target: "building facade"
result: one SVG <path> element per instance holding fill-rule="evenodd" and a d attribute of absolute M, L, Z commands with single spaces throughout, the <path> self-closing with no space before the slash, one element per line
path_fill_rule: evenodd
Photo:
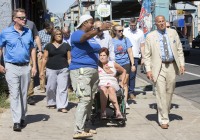
<path fill-rule="evenodd" d="M 12 21 L 12 10 L 18 8 L 22 8 L 26 10 L 26 12 L 27 18 L 35 22 L 36 25 L 38 29 L 40 29 L 42 28 L 42 24 L 44 20 L 43 19 L 44 12 L 46 11 L 46 4 L 44 0 L 0 0 L 0 17 L 1 21 L 0 28 L 0 33 L 1 31 L 1 30 L 9 25 Z"/>

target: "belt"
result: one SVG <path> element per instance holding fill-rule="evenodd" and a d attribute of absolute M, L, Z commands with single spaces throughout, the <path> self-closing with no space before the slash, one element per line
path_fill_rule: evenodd
<path fill-rule="evenodd" d="M 25 66 L 29 64 L 29 62 L 23 63 L 16 63 L 8 62 L 8 63 L 18 66 Z"/>
<path fill-rule="evenodd" d="M 162 61 L 162 63 L 166 64 L 170 64 L 176 62 L 174 61 Z"/>

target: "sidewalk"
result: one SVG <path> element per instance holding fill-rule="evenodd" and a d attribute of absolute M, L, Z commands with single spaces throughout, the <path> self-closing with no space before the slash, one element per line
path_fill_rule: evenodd
<path fill-rule="evenodd" d="M 156 140 L 198 140 L 200 136 L 200 110 L 196 108 L 188 101 L 178 96 L 174 95 L 172 102 L 172 107 L 170 117 L 169 129 L 164 130 L 159 127 L 157 123 L 156 106 L 155 97 L 151 91 L 144 94 L 139 94 L 133 102 L 132 100 L 130 105 L 131 109 L 127 110 L 127 123 L 126 127 L 112 127 L 96 126 L 98 134 L 94 135 L 90 140 Z M 41 94 L 36 89 L 35 96 L 38 102 L 35 106 L 28 105 L 28 109 L 27 120 L 28 125 L 20 132 L 14 132 L 12 129 L 13 125 L 11 117 L 10 109 L 6 110 L 3 114 L 0 114 L 0 139 L 3 140 L 72 140 L 73 130 L 74 126 L 75 112 L 75 103 L 70 103 L 70 111 L 66 114 L 58 112 L 53 109 L 46 109 L 46 101 L 45 94 Z M 137 87 L 144 87 L 147 83 L 137 78 Z"/>

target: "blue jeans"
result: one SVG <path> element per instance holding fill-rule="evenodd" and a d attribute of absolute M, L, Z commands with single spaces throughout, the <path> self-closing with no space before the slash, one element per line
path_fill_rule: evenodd
<path fill-rule="evenodd" d="M 134 72 L 131 71 L 129 75 L 129 89 L 128 93 L 130 94 L 134 94 L 135 84 L 135 80 L 137 72 L 137 69 L 139 58 L 134 58 L 134 62 L 136 69 L 136 71 Z"/>

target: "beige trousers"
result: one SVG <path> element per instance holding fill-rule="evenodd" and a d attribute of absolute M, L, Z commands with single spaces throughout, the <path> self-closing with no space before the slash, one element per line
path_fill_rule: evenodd
<path fill-rule="evenodd" d="M 27 97 L 28 96 L 29 97 L 33 95 L 34 93 L 34 77 L 31 77 L 30 80 L 28 91 Z M 30 62 L 31 70 L 33 66 L 32 61 L 30 58 Z M 31 71 L 30 74 L 31 76 Z"/>
<path fill-rule="evenodd" d="M 46 66 L 44 70 L 44 74 L 43 78 L 40 78 L 40 88 L 41 92 L 43 90 L 45 90 L 46 76 Z M 39 57 L 38 59 L 38 64 L 39 74 L 41 71 L 42 65 L 42 58 L 40 59 Z"/>
<path fill-rule="evenodd" d="M 175 83 L 176 73 L 175 71 L 176 65 L 175 63 L 176 62 L 168 64 L 162 63 L 161 70 L 157 80 L 155 84 L 155 90 L 157 103 L 158 115 L 158 120 L 160 124 L 168 124 L 169 122 L 169 113 L 171 105 L 172 96 L 175 88 Z"/>

